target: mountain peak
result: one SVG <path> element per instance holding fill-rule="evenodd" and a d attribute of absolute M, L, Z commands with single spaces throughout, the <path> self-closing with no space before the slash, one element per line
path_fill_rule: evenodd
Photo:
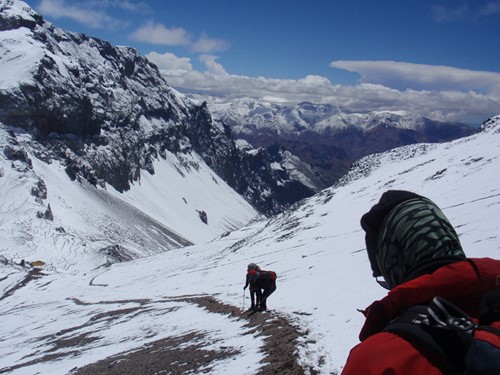
<path fill-rule="evenodd" d="M 500 132 L 500 115 L 497 115 L 490 118 L 483 122 L 480 129 L 482 132 L 489 131 L 495 131 Z"/>
<path fill-rule="evenodd" d="M 23 27 L 33 29 L 36 25 L 40 25 L 44 23 L 43 17 L 38 14 L 25 2 L 16 0 L 0 0 L 0 31 L 17 29 Z"/>

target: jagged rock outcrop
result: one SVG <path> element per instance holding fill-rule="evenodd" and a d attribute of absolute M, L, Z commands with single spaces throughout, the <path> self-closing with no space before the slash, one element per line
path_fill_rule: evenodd
<path fill-rule="evenodd" d="M 23 132 L 32 136 L 33 151 L 37 157 L 47 162 L 56 159 L 62 162 L 69 177 L 73 179 L 84 179 L 95 185 L 109 184 L 121 192 L 128 190 L 131 183 L 139 179 L 142 169 L 154 174 L 153 160 L 168 157 L 168 153 L 180 155 L 194 151 L 201 155 L 205 162 L 233 188 L 244 195 L 256 208 L 266 213 L 275 213 L 285 208 L 291 197 L 304 197 L 294 190 L 305 190 L 300 181 L 283 170 L 281 179 L 293 182 L 285 186 L 274 183 L 269 165 L 258 165 L 257 169 L 247 169 L 253 166 L 248 160 L 248 156 L 237 148 L 229 128 L 218 121 L 214 121 L 205 103 L 200 104 L 187 98 L 170 87 L 153 64 L 130 47 L 116 47 L 106 41 L 62 30 L 47 22 L 22 1 L 0 0 L 0 41 L 3 49 L 0 67 L 0 122 L 17 130 L 13 136 Z M 18 158 L 24 155 L 10 153 L 9 157 Z M 269 181 L 268 185 L 261 186 L 261 181 Z M 249 188 L 253 193 L 246 193 Z"/>

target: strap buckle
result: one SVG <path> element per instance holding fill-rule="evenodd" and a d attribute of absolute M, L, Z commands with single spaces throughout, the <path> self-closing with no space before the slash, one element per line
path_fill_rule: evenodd
<path fill-rule="evenodd" d="M 438 326 L 472 334 L 477 325 L 468 315 L 455 305 L 445 299 L 435 296 L 428 308 L 428 312 L 434 323 Z"/>

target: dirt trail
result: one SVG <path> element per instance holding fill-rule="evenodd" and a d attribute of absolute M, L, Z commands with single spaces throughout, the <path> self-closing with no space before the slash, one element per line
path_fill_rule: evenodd
<path fill-rule="evenodd" d="M 220 351 L 208 351 L 200 348 L 200 345 L 194 344 L 188 346 L 184 344 L 204 336 L 202 331 L 184 336 L 168 338 L 156 341 L 136 351 L 118 354 L 114 356 L 72 371 L 71 375 L 82 375 L 107 374 L 111 375 L 126 374 L 159 374 L 210 373 L 212 363 L 216 360 L 231 357 L 239 352 L 228 349 Z M 246 320 L 246 326 L 252 328 L 248 334 L 254 334 L 258 336 L 264 336 L 264 355 L 263 365 L 257 374 L 305 374 L 304 370 L 297 362 L 296 346 L 297 338 L 302 334 L 284 318 L 273 312 L 257 313 L 249 315 L 236 307 L 222 303 L 211 297 L 184 297 L 182 301 L 196 304 L 213 313 L 218 313 Z M 315 374 L 313 370 L 309 369 L 308 373 Z"/>
<path fill-rule="evenodd" d="M 222 350 L 206 350 L 201 343 L 205 333 L 200 331 L 181 336 L 170 337 L 152 342 L 134 350 L 118 354 L 92 364 L 71 370 L 71 375 L 93 375 L 97 374 L 122 375 L 177 374 L 194 373 L 198 374 L 211 373 L 212 364 L 218 360 L 231 357 L 238 354 L 238 350 L 231 348 L 222 348 Z M 305 374 L 306 371 L 297 363 L 297 340 L 302 334 L 298 329 L 288 322 L 286 318 L 273 311 L 259 312 L 250 315 L 237 307 L 222 303 L 213 297 L 207 296 L 185 296 L 174 298 L 175 300 L 194 304 L 211 312 L 246 321 L 245 326 L 251 328 L 244 333 L 263 337 L 264 344 L 262 366 L 258 373 L 264 375 L 274 374 L 293 375 Z M 39 338 L 41 341 L 48 342 L 52 348 L 46 355 L 21 363 L 5 368 L 0 368 L 0 374 L 40 363 L 63 359 L 64 357 L 79 354 L 83 346 L 97 339 L 88 334 L 63 339 L 58 336 L 64 331 L 52 336 Z M 25 278 L 0 296 L 0 300 L 10 297 L 16 291 L 32 281 L 45 275 L 38 268 L 29 271 Z M 115 315 L 119 316 L 126 315 L 130 309 L 120 309 L 98 314 L 90 320 L 88 325 L 97 319 L 108 319 L 112 321 Z M 93 304 L 113 304 L 123 302 L 135 302 L 139 305 L 132 310 L 139 310 L 150 303 L 150 300 L 135 300 L 133 301 L 102 301 Z M 313 375 L 317 374 L 311 367 L 307 373 Z M 82 327 L 76 326 L 66 331 L 77 330 Z M 81 301 L 73 300 L 77 304 L 85 304 Z M 63 352 L 56 351 L 61 348 L 65 348 Z"/>

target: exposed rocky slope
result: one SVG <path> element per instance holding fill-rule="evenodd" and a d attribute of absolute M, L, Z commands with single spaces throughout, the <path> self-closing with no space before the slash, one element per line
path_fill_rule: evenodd
<path fill-rule="evenodd" d="M 0 69 L 0 122 L 15 129 L 16 133 L 24 132 L 35 136 L 37 156 L 49 162 L 53 159 L 61 160 L 65 164 L 68 175 L 73 179 L 82 178 L 96 185 L 110 184 L 119 191 L 129 190 L 131 182 L 139 180 L 141 169 L 154 174 L 154 160 L 167 158 L 167 152 L 179 155 L 195 152 L 202 156 L 207 165 L 259 210 L 266 213 L 280 212 L 288 203 L 287 195 L 302 198 L 313 193 L 283 167 L 278 177 L 268 163 L 269 157 L 264 149 L 252 154 L 242 153 L 236 148 L 229 128 L 212 119 L 205 103 L 193 102 L 171 88 L 160 75 L 157 68 L 132 48 L 111 46 L 108 42 L 81 34 L 64 31 L 47 22 L 22 1 L 0 0 Z"/>

